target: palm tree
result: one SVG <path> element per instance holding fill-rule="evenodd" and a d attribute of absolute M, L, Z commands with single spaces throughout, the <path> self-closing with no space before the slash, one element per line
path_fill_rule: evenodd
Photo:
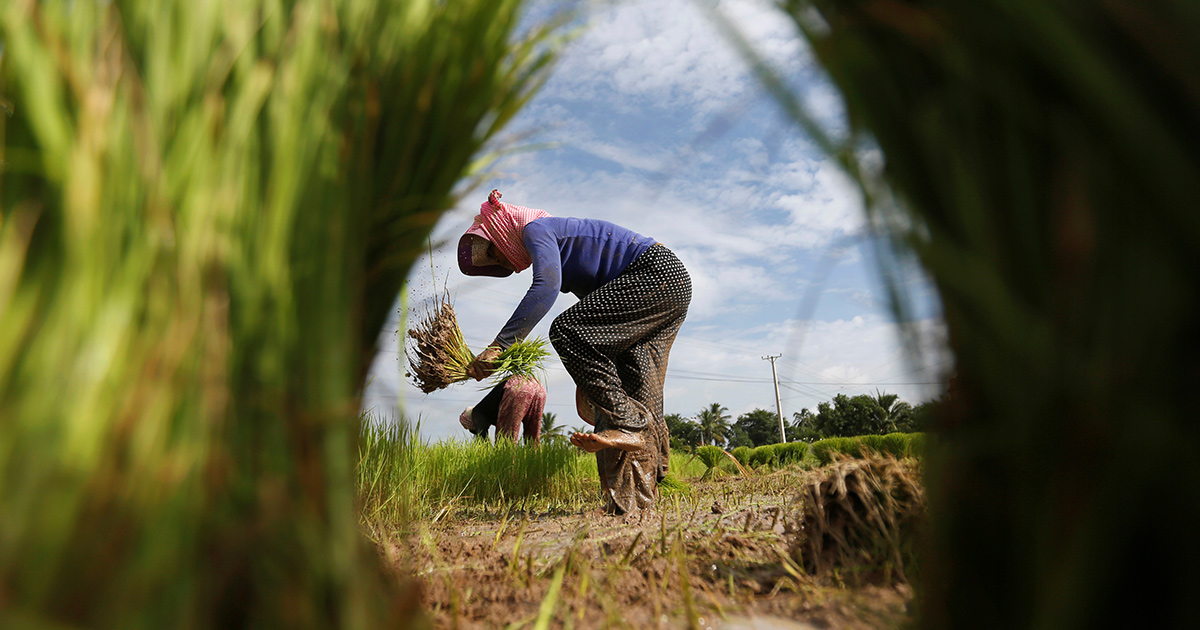
<path fill-rule="evenodd" d="M 664 419 L 670 438 L 672 448 L 688 450 L 697 443 L 700 436 L 699 426 L 689 418 L 685 418 L 680 414 L 664 414 Z"/>
<path fill-rule="evenodd" d="M 701 411 L 696 418 L 706 442 L 715 444 L 718 439 L 723 443 L 726 441 L 725 436 L 730 427 L 729 423 L 730 417 L 727 413 L 728 409 L 718 403 L 712 403 L 709 407 Z"/>
<path fill-rule="evenodd" d="M 544 412 L 542 420 L 540 438 L 546 441 L 553 441 L 557 442 L 566 440 L 566 436 L 564 432 L 565 427 L 557 424 L 557 418 L 555 413 L 551 412 Z"/>
<path fill-rule="evenodd" d="M 894 432 L 907 425 L 912 413 L 912 407 L 908 402 L 899 401 L 898 395 L 892 394 L 887 394 L 877 390 L 874 400 L 879 409 L 879 427 L 886 427 L 887 432 Z"/>

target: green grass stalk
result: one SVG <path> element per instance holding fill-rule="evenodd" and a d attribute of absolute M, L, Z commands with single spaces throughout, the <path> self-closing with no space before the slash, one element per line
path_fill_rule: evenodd
<path fill-rule="evenodd" d="M 499 354 L 495 362 L 495 372 L 492 377 L 492 382 L 497 383 L 510 377 L 517 376 L 543 381 L 545 372 L 544 361 L 549 356 L 548 341 L 538 338 L 527 338 L 514 343 Z"/>
<path fill-rule="evenodd" d="M 488 162 L 486 149 L 544 80 L 554 55 L 555 25 L 524 19 L 521 0 L 126 0 L 71 2 L 4 1 L 0 5 L 0 402 L 0 607 L 28 627 L 199 628 L 403 627 L 411 623 L 416 604 L 380 578 L 379 559 L 361 535 L 355 505 L 355 452 L 361 391 L 385 321 L 434 223 Z M 359 472 L 371 494 L 386 497 L 387 468 Z M 374 505 L 381 514 L 397 510 L 395 500 Z M 401 459 L 374 443 L 374 457 Z"/>
<path fill-rule="evenodd" d="M 406 517 L 418 519 L 431 518 L 446 509 L 505 512 L 513 510 L 581 510 L 599 499 L 595 457 L 568 444 L 549 442 L 535 446 L 499 440 L 494 444 L 484 440 L 424 442 L 402 426 L 382 428 L 367 425 L 362 434 L 358 467 L 359 495 L 364 517 L 399 523 Z"/>
<path fill-rule="evenodd" d="M 1195 2 L 1171 0 L 1111 1 L 1013 0 L 886 2 L 790 0 L 781 4 L 843 97 L 846 126 L 832 135 L 728 22 L 722 22 L 789 114 L 858 183 L 894 315 L 910 352 L 920 347 L 920 292 L 899 272 L 917 260 L 934 284 L 955 358 L 947 405 L 929 429 L 938 439 L 927 448 L 932 522 L 920 625 L 927 628 L 979 627 L 982 609 L 989 628 L 1178 625 L 1193 614 L 1182 593 L 1199 590 L 1198 553 L 1183 545 L 1200 527 L 1200 469 L 1193 464 L 1197 333 L 1200 316 L 1200 212 L 1200 162 L 1196 130 L 1200 128 L 1200 13 Z M 1155 589 L 1132 566 L 1155 557 Z M 1136 452 L 1143 465 L 1129 466 L 1123 452 Z M 1153 524 L 1154 537 L 1139 528 L 1124 523 Z"/>

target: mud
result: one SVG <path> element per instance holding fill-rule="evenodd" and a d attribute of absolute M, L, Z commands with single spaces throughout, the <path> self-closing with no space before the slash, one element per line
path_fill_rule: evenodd
<path fill-rule="evenodd" d="M 616 517 L 599 513 L 549 514 L 506 513 L 487 518 L 423 524 L 387 535 L 381 549 L 397 572 L 421 581 L 425 607 L 437 628 L 475 628 L 532 627 L 540 615 L 547 615 L 552 628 L 685 628 L 756 627 L 769 620 L 790 620 L 816 628 L 896 628 L 907 621 L 912 589 L 903 582 L 881 580 L 879 576 L 809 575 L 786 555 L 797 529 L 789 520 L 794 512 L 794 497 L 806 473 L 783 472 L 764 477 L 735 477 L 693 484 L 690 494 L 663 497 L 657 510 Z"/>

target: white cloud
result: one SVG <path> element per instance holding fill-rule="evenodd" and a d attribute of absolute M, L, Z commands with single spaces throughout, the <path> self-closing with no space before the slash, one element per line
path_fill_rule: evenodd
<path fill-rule="evenodd" d="M 855 186 L 843 172 L 830 161 L 824 160 L 811 175 L 811 185 L 795 193 L 780 195 L 776 204 L 790 214 L 791 222 L 788 232 L 788 242 L 799 247 L 816 247 L 828 244 L 837 236 L 860 232 L 865 225 L 861 195 Z"/>
<path fill-rule="evenodd" d="M 596 4 L 585 34 L 573 44 L 560 63 L 559 71 L 548 89 L 551 94 L 576 99 L 603 99 L 613 92 L 628 99 L 614 104 L 618 107 L 649 106 L 660 108 L 685 107 L 704 113 L 717 111 L 746 98 L 755 88 L 754 80 L 748 71 L 744 60 L 733 50 L 693 0 L 637 0 L 626 2 Z M 792 23 L 779 11 L 763 0 L 729 0 L 719 3 L 719 9 L 756 44 L 763 55 L 781 67 L 791 68 L 812 63 Z"/>
<path fill-rule="evenodd" d="M 507 199 L 561 216 L 581 216 L 613 221 L 664 242 L 677 253 L 691 272 L 694 286 L 692 318 L 701 321 L 758 302 L 788 299 L 809 280 L 809 271 L 793 264 L 798 252 L 826 250 L 837 245 L 842 237 L 862 231 L 863 219 L 857 192 L 829 160 L 799 156 L 759 174 L 744 168 L 730 171 L 717 180 L 708 180 L 690 171 L 668 181 L 650 182 L 640 174 L 630 172 L 584 171 L 535 154 L 515 161 L 507 167 L 522 174 L 511 186 L 500 185 Z M 451 215 L 438 229 L 451 246 L 457 241 L 453 231 L 465 229 L 474 213 L 478 195 L 465 202 L 465 210 Z M 454 264 L 447 253 L 444 264 Z"/>

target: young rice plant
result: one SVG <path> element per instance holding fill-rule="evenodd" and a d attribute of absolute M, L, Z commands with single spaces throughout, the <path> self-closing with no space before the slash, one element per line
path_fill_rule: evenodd
<path fill-rule="evenodd" d="M 433 225 L 495 152 L 485 149 L 542 83 L 553 60 L 556 26 L 523 16 L 521 0 L 126 0 L 70 2 L 0 1 L 0 474 L 0 625 L 28 627 L 189 628 L 409 628 L 419 600 L 383 578 L 378 555 L 360 535 L 354 487 L 359 400 L 384 322 Z"/>

